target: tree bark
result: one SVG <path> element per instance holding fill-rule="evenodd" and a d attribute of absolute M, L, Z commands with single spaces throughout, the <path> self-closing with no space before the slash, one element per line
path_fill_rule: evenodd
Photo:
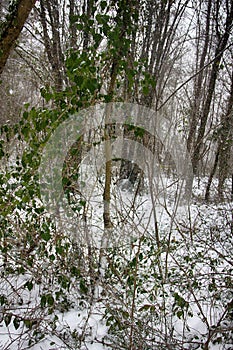
<path fill-rule="evenodd" d="M 216 82 L 220 68 L 220 63 L 223 56 L 224 50 L 226 49 L 231 30 L 232 26 L 233 18 L 233 4 L 228 12 L 227 17 L 225 23 L 225 30 L 223 34 L 218 36 L 219 37 L 215 53 L 215 59 L 212 66 L 208 88 L 208 91 L 201 116 L 200 126 L 198 132 L 197 139 L 195 143 L 192 159 L 193 170 L 196 175 L 200 158 L 201 150 L 203 144 L 203 140 L 205 133 L 207 121 L 213 96 L 215 89 Z"/>
<path fill-rule="evenodd" d="M 214 178 L 215 172 L 216 172 L 219 159 L 220 148 L 218 147 L 215 157 L 214 165 L 210 173 L 207 186 L 206 189 L 205 196 L 205 200 L 208 201 L 209 201 L 210 194 L 210 190 L 213 178 Z"/>
<path fill-rule="evenodd" d="M 40 14 L 41 23 L 43 28 L 44 42 L 47 55 L 50 64 L 52 69 L 54 80 L 55 86 L 57 91 L 62 91 L 63 85 L 65 79 L 64 70 L 64 59 L 61 46 L 61 39 L 59 33 L 59 25 L 60 21 L 59 14 L 59 4 L 57 0 L 50 0 L 46 1 L 42 0 L 40 2 L 41 7 Z M 51 32 L 51 35 L 48 33 Z"/>
<path fill-rule="evenodd" d="M 223 201 L 224 197 L 223 195 L 224 185 L 227 178 L 233 170 L 233 169 L 230 169 L 232 160 L 231 153 L 232 146 L 233 126 L 233 72 L 232 70 L 231 81 L 231 89 L 228 101 L 227 109 L 226 113 L 222 118 L 222 126 L 219 139 L 219 165 L 218 188 L 218 195 L 220 200 Z"/>
<path fill-rule="evenodd" d="M 196 131 L 199 118 L 200 114 L 201 96 L 203 96 L 203 89 L 205 77 L 203 68 L 205 65 L 206 57 L 207 57 L 210 40 L 210 32 L 211 10 L 212 0 L 209 0 L 208 2 L 206 18 L 205 37 L 204 45 L 202 51 L 200 59 L 200 63 L 197 62 L 196 67 L 197 71 L 201 72 L 196 76 L 194 84 L 194 99 L 192 108 L 191 113 L 191 119 L 189 133 L 187 141 L 187 148 L 190 153 L 193 145 L 192 144 L 195 139 Z M 199 35 L 198 36 L 197 57 L 197 61 L 199 54 L 200 46 L 199 48 L 200 42 L 200 34 Z M 201 29 L 199 28 L 199 33 Z"/>
<path fill-rule="evenodd" d="M 0 74 L 2 73 L 5 66 L 10 53 L 13 48 L 30 13 L 35 4 L 36 0 L 19 0 L 11 4 L 9 8 L 9 14 L 3 24 L 2 29 L 0 35 Z"/>

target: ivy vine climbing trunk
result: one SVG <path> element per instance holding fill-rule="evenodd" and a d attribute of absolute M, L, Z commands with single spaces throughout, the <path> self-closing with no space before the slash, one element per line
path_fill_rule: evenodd
<path fill-rule="evenodd" d="M 1 26 L 0 39 L 0 74 L 2 73 L 5 66 L 10 53 L 13 48 L 30 13 L 35 4 L 36 0 L 19 0 L 11 3 L 9 7 L 9 13 Z"/>
<path fill-rule="evenodd" d="M 134 0 L 128 1 L 122 0 L 118 2 L 118 7 L 117 14 L 115 20 L 115 27 L 113 30 L 114 34 L 111 40 L 111 36 L 109 36 L 109 49 L 111 49 L 112 55 L 112 61 L 110 73 L 110 78 L 108 87 L 107 92 L 107 100 L 112 102 L 114 97 L 114 93 L 120 68 L 120 65 L 124 59 L 127 60 L 130 47 L 130 43 L 127 39 L 131 34 L 133 30 L 133 21 L 132 19 L 135 14 L 136 8 Z M 104 192 L 103 196 L 104 206 L 103 221 L 104 219 L 104 228 L 107 229 L 111 228 L 112 224 L 110 216 L 111 182 L 111 170 L 112 166 L 111 157 L 111 142 L 110 137 L 111 131 L 110 120 L 111 106 L 107 106 L 105 113 L 105 128 L 104 132 L 105 144 L 105 155 L 106 159 Z"/>

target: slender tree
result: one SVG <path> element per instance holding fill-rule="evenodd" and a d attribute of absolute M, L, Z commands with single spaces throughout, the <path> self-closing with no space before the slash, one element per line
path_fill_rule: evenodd
<path fill-rule="evenodd" d="M 219 73 L 221 67 L 220 64 L 225 50 L 227 46 L 230 35 L 232 29 L 233 17 L 233 2 L 226 0 L 226 7 L 227 11 L 224 25 L 221 32 L 219 26 L 220 6 L 220 2 L 217 2 L 215 10 L 216 28 L 217 39 L 215 52 L 214 56 L 214 60 L 211 67 L 210 75 L 208 83 L 208 87 L 207 92 L 200 115 L 200 124 L 198 130 L 196 139 L 194 144 L 194 148 L 192 158 L 193 167 L 194 173 L 197 173 L 198 166 L 201 156 L 201 152 L 209 114 L 211 105 L 213 99 L 216 83 Z"/>
<path fill-rule="evenodd" d="M 233 73 L 232 71 L 231 80 L 231 88 L 227 106 L 226 113 L 222 117 L 221 123 L 221 127 L 219 139 L 219 162 L 218 187 L 218 191 L 219 199 L 223 201 L 223 196 L 224 184 L 228 176 L 233 173 L 232 164 L 231 165 L 232 160 L 231 153 L 232 148 L 233 130 Z"/>
<path fill-rule="evenodd" d="M 196 133 L 197 128 L 200 115 L 201 104 L 202 100 L 205 95 L 204 91 L 205 87 L 206 75 L 208 75 L 208 69 L 203 69 L 205 65 L 208 58 L 211 42 L 211 11 L 213 3 L 211 0 L 209 0 L 207 5 L 205 22 L 204 35 L 204 39 L 203 48 L 202 45 L 201 34 L 202 28 L 200 15 L 201 9 L 196 10 L 197 14 L 197 26 L 196 30 L 197 34 L 196 63 L 196 71 L 200 73 L 195 76 L 194 81 L 194 95 L 192 104 L 191 109 L 190 126 L 189 131 L 187 142 L 187 147 L 189 152 L 191 152 Z"/>
<path fill-rule="evenodd" d="M 126 60 L 128 56 L 129 48 L 128 36 L 131 36 L 134 25 L 135 13 L 137 13 L 137 8 L 134 0 L 127 2 L 125 0 L 121 0 L 117 2 L 118 7 L 117 12 L 115 19 L 115 29 L 114 27 L 115 36 L 112 41 L 109 42 L 109 47 L 112 51 L 111 64 L 110 79 L 107 91 L 108 100 L 111 101 L 113 100 L 117 79 L 119 73 L 121 68 L 120 66 L 122 59 Z M 112 163 L 110 159 L 111 157 L 111 146 L 110 142 L 109 125 L 109 108 L 107 108 L 105 119 L 105 137 L 106 145 L 105 149 L 107 161 L 106 160 L 105 178 L 104 193 L 103 197 L 104 203 L 104 225 L 107 229 L 112 226 L 110 218 L 110 203 L 111 181 L 111 173 Z"/>
<path fill-rule="evenodd" d="M 40 0 L 40 17 L 43 30 L 43 35 L 44 43 L 48 59 L 51 66 L 54 78 L 55 87 L 57 91 L 61 91 L 63 87 L 63 83 L 65 79 L 64 70 L 64 55 L 61 44 L 61 40 L 59 31 L 60 21 L 59 3 L 58 0 L 47 0 L 49 1 Z"/>

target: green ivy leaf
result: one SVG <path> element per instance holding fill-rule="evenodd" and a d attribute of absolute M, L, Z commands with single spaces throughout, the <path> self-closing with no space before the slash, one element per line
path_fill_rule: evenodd
<path fill-rule="evenodd" d="M 41 302 L 40 303 L 42 308 L 46 306 L 47 300 L 46 295 L 42 295 L 41 298 Z"/>
<path fill-rule="evenodd" d="M 41 238 L 47 242 L 51 239 L 51 235 L 49 231 L 46 231 L 41 233 Z"/>
<path fill-rule="evenodd" d="M 54 296 L 53 298 L 52 294 L 48 294 L 46 298 L 47 299 L 47 303 L 49 306 L 53 306 L 54 304 Z"/>
<path fill-rule="evenodd" d="M 80 284 L 80 289 L 81 293 L 86 294 L 87 294 L 88 290 L 88 287 L 87 287 L 85 282 L 84 279 L 81 278 L 80 281 L 79 286 Z"/>
<path fill-rule="evenodd" d="M 0 302 L 1 306 L 5 304 L 7 304 L 7 297 L 6 299 L 5 295 L 0 295 Z"/>
<path fill-rule="evenodd" d="M 12 314 L 6 314 L 4 318 L 5 325 L 8 326 L 11 322 L 12 318 Z"/>
<path fill-rule="evenodd" d="M 142 138 L 143 137 L 145 133 L 145 129 L 138 127 L 137 127 L 134 132 L 135 136 L 138 137 Z"/>
<path fill-rule="evenodd" d="M 33 325 L 33 321 L 29 319 L 25 319 L 24 322 L 24 323 L 26 327 L 26 328 L 31 329 Z"/>
<path fill-rule="evenodd" d="M 25 288 L 26 286 L 28 290 L 31 291 L 33 288 L 33 282 L 31 281 L 27 281 L 25 284 Z"/>
<path fill-rule="evenodd" d="M 55 260 L 55 256 L 56 255 L 53 254 L 49 255 L 49 257 L 50 261 L 54 261 Z"/>
<path fill-rule="evenodd" d="M 20 319 L 16 317 L 15 317 L 13 321 L 14 326 L 16 330 L 20 327 Z"/>
<path fill-rule="evenodd" d="M 107 1 L 101 1 L 100 3 L 101 11 L 104 11 L 106 9 L 107 5 Z"/>

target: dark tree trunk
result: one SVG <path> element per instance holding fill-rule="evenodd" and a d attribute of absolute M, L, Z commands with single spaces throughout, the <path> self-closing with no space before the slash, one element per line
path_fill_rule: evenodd
<path fill-rule="evenodd" d="M 14 46 L 29 15 L 31 11 L 35 4 L 36 0 L 18 0 L 11 4 L 9 10 L 9 14 L 7 18 L 3 23 L 2 28 L 0 34 L 0 75 L 3 70 L 11 51 L 14 47 Z"/>
<path fill-rule="evenodd" d="M 195 143 L 192 158 L 193 169 L 194 173 L 197 173 L 197 170 L 200 159 L 202 146 L 203 146 L 203 139 L 205 134 L 206 126 L 209 114 L 211 104 L 215 88 L 216 82 L 220 68 L 220 63 L 227 45 L 231 30 L 233 19 L 233 4 L 228 12 L 227 17 L 225 23 L 225 32 L 221 35 L 219 34 L 217 46 L 215 52 L 215 59 L 212 66 L 208 88 L 207 96 L 205 100 L 203 110 L 201 114 L 201 119 L 196 142 Z"/>
<path fill-rule="evenodd" d="M 210 194 L 210 190 L 213 178 L 216 172 L 219 159 L 219 147 L 218 147 L 215 157 L 215 159 L 213 169 L 212 169 L 210 174 L 209 177 L 206 189 L 205 196 L 205 200 L 208 201 L 209 201 Z"/>
<path fill-rule="evenodd" d="M 57 0 L 52 0 L 44 1 L 46 0 L 41 0 L 40 3 L 41 6 L 40 15 L 41 22 L 43 29 L 44 42 L 47 56 L 52 69 L 54 80 L 55 86 L 57 91 L 61 91 L 63 87 L 64 75 L 64 62 L 59 31 L 59 24 L 60 20 L 59 15 L 59 5 Z M 51 33 L 49 36 L 49 31 Z"/>
<path fill-rule="evenodd" d="M 195 138 L 197 127 L 198 122 L 200 115 L 200 110 L 201 100 L 203 96 L 203 93 L 204 77 L 205 79 L 203 67 L 205 66 L 206 59 L 208 52 L 210 40 L 210 32 L 211 10 L 212 0 L 209 0 L 208 3 L 206 19 L 205 38 L 204 44 L 200 59 L 200 62 L 197 62 L 196 67 L 197 71 L 201 71 L 200 72 L 195 79 L 194 84 L 194 99 L 193 104 L 191 107 L 191 119 L 189 133 L 187 141 L 187 148 L 190 153 L 192 150 L 192 145 Z M 198 32 L 197 56 L 197 60 L 199 55 L 200 35 Z M 200 32 L 200 27 L 198 31 Z"/>
<path fill-rule="evenodd" d="M 225 182 L 227 178 L 231 174 L 233 169 L 229 169 L 232 167 L 232 159 L 231 152 L 232 148 L 233 126 L 233 72 L 232 70 L 231 83 L 231 88 L 226 114 L 222 118 L 222 126 L 220 131 L 219 142 L 219 149 L 220 147 L 219 156 L 219 165 L 218 188 L 218 195 L 220 200 L 224 199 L 223 191 Z"/>

